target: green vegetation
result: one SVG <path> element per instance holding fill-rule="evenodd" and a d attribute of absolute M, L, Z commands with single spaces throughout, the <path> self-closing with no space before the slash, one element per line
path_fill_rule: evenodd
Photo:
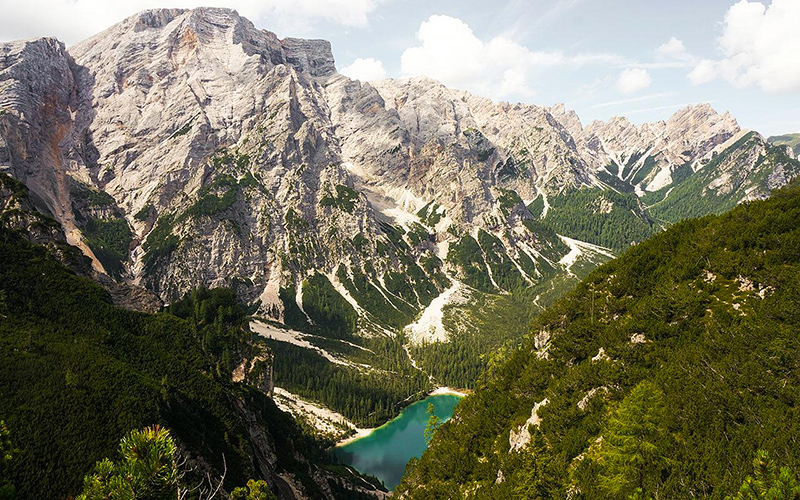
<path fill-rule="evenodd" d="M 399 340 L 379 337 L 365 340 L 365 346 L 375 354 L 368 359 L 374 363 L 373 369 L 332 363 L 314 351 L 286 343 L 266 340 L 275 355 L 275 384 L 309 399 L 322 402 L 362 427 L 370 427 L 382 424 L 397 415 L 402 408 L 427 393 L 431 389 L 426 376 L 411 366 Z"/>
<path fill-rule="evenodd" d="M 753 462 L 754 474 L 746 477 L 736 496 L 726 497 L 726 500 L 800 500 L 800 479 L 796 470 L 785 467 L 778 468 L 771 459 L 768 452 L 760 450 Z"/>
<path fill-rule="evenodd" d="M 634 387 L 617 408 L 612 408 L 606 420 L 602 433 L 604 440 L 591 452 L 595 462 L 599 465 L 598 486 L 606 496 L 613 498 L 657 498 L 659 494 L 661 472 L 668 470 L 668 460 L 662 451 L 671 443 L 666 442 L 670 436 L 665 429 L 665 404 L 663 392 L 651 382 L 645 380 Z"/>
<path fill-rule="evenodd" d="M 655 233 L 655 228 L 634 194 L 619 193 L 611 190 L 589 189 L 579 189 L 564 192 L 548 200 L 552 206 L 543 222 L 557 233 L 581 240 L 610 248 L 614 250 L 623 250 L 633 243 L 642 241 Z"/>
<path fill-rule="evenodd" d="M 358 315 L 351 305 L 336 291 L 326 276 L 319 274 L 315 274 L 303 281 L 303 305 L 304 309 L 320 333 L 331 338 L 350 339 L 357 330 Z"/>
<path fill-rule="evenodd" d="M 243 197 L 251 189 L 263 190 L 263 186 L 247 168 L 251 162 L 251 156 L 240 152 L 238 148 L 217 150 L 211 157 L 209 161 L 214 170 L 214 174 L 197 193 L 197 199 L 183 213 L 168 213 L 161 215 L 142 246 L 145 251 L 143 258 L 146 273 L 150 273 L 176 250 L 183 240 L 172 232 L 186 221 L 207 217 L 224 219 L 233 231 L 240 233 L 241 229 L 230 215 L 230 211 L 237 201 Z M 144 222 L 154 211 L 152 205 L 148 204 L 133 217 Z"/>
<path fill-rule="evenodd" d="M 435 408 L 433 403 L 428 403 L 427 410 L 429 417 L 424 433 L 425 439 L 428 444 L 431 440 L 437 429 L 441 426 L 441 422 L 439 418 L 435 413 Z"/>
<path fill-rule="evenodd" d="M 115 463 L 107 458 L 97 462 L 92 473 L 84 478 L 83 490 L 76 500 L 134 499 L 167 500 L 181 497 L 180 479 L 182 479 L 178 464 L 178 455 L 177 446 L 170 436 L 168 430 L 154 426 L 139 430 L 134 430 L 120 442 L 119 461 Z"/>
<path fill-rule="evenodd" d="M 335 195 L 328 193 L 323 196 L 320 200 L 320 205 L 324 207 L 335 207 L 348 213 L 352 214 L 356 204 L 360 197 L 358 192 L 344 185 L 336 185 L 335 188 L 336 192 Z"/>
<path fill-rule="evenodd" d="M 14 447 L 11 438 L 11 434 L 4 421 L 0 420 L 0 500 L 13 500 L 17 494 L 13 483 L 9 478 L 8 468 L 18 452 Z"/>
<path fill-rule="evenodd" d="M 189 476 L 198 475 L 196 471 L 186 466 L 177 445 L 166 428 L 153 426 L 138 430 L 133 430 L 119 442 L 119 459 L 116 463 L 107 458 L 97 462 L 92 473 L 84 478 L 83 491 L 76 500 L 169 500 L 186 498 L 187 496 L 200 494 L 199 498 L 211 498 L 221 485 L 222 478 L 216 479 L 208 476 L 199 483 L 193 483 Z M 249 479 L 245 487 L 238 487 L 233 490 L 231 496 L 232 500 L 276 500 L 266 481 Z"/>
<path fill-rule="evenodd" d="M 277 497 L 269 490 L 268 485 L 265 481 L 261 480 L 257 481 L 250 479 L 245 487 L 239 487 L 234 490 L 231 495 L 231 500 L 277 500 Z"/>
<path fill-rule="evenodd" d="M 177 248 L 180 242 L 180 238 L 173 233 L 174 224 L 172 215 L 167 214 L 159 217 L 154 227 L 148 235 L 143 245 L 144 253 L 143 258 L 144 268 L 146 273 L 151 273 L 155 268 L 165 258 L 169 257 L 173 251 Z"/>
<path fill-rule="evenodd" d="M 413 306 L 397 298 L 393 299 L 383 293 L 373 281 L 367 277 L 376 275 L 370 266 L 363 272 L 357 269 L 352 269 L 352 280 L 344 266 L 340 266 L 337 271 L 337 277 L 348 291 L 358 303 L 363 308 L 376 318 L 380 323 L 396 329 L 400 329 L 412 321 L 416 310 Z"/>
<path fill-rule="evenodd" d="M 194 115 L 181 127 L 172 134 L 169 139 L 182 136 L 187 134 L 191 129 L 194 121 L 198 115 Z"/>
<path fill-rule="evenodd" d="M 220 175 L 211 182 L 199 190 L 197 194 L 198 200 L 186 210 L 182 218 L 189 217 L 196 217 L 211 216 L 219 214 L 229 209 L 236 200 L 238 192 L 238 183 L 236 179 L 229 175 Z"/>
<path fill-rule="evenodd" d="M 757 493 L 742 492 L 742 498 L 795 498 L 764 493 L 775 486 L 778 491 L 793 491 L 800 464 L 800 450 L 795 443 L 800 421 L 800 369 L 798 328 L 800 318 L 800 185 L 796 182 L 767 200 L 742 204 L 727 214 L 682 222 L 628 250 L 625 254 L 594 271 L 572 292 L 534 319 L 529 340 L 488 369 L 475 392 L 460 403 L 452 420 L 441 426 L 421 460 L 410 465 L 396 493 L 412 498 L 461 498 L 468 490 L 472 498 L 509 498 L 524 492 L 534 498 L 593 498 L 721 498 L 738 493 L 743 484 Z M 529 427 L 532 439 L 518 450 L 509 450 L 510 431 L 519 432 L 537 403 L 540 423 Z M 769 465 L 752 477 L 751 458 L 762 449 L 787 469 L 782 472 Z"/>
<path fill-rule="evenodd" d="M 501 209 L 506 216 L 510 213 L 511 209 L 523 203 L 523 201 L 520 197 L 516 191 L 504 189 L 500 188 L 501 195 L 497 198 Z"/>
<path fill-rule="evenodd" d="M 522 223 L 529 231 L 535 235 L 540 244 L 540 252 L 547 258 L 554 262 L 558 262 L 563 256 L 570 252 L 570 248 L 558 236 L 556 232 L 548 225 L 538 220 L 526 219 Z"/>
<path fill-rule="evenodd" d="M 754 132 L 750 132 L 721 152 L 699 170 L 690 175 L 692 166 L 686 165 L 681 167 L 673 175 L 676 184 L 672 187 L 664 189 L 656 193 L 649 194 L 650 200 L 664 200 L 652 204 L 649 211 L 652 215 L 669 223 L 673 223 L 691 217 L 697 217 L 709 214 L 719 214 L 731 209 L 746 195 L 740 182 L 735 178 L 731 179 L 734 189 L 728 192 L 721 192 L 704 188 L 720 175 L 717 167 L 724 161 L 735 160 L 738 156 L 748 153 L 754 148 L 758 148 L 762 139 Z M 800 172 L 800 162 L 789 158 L 783 149 L 776 146 L 766 145 L 766 153 L 759 158 L 756 164 L 757 169 L 763 164 L 783 164 L 787 175 Z M 760 174 L 750 178 L 760 186 L 767 186 L 767 178 L 772 172 L 773 168 L 762 168 Z M 672 188 L 671 192 L 666 196 L 665 190 Z M 679 172 L 682 167 L 684 173 Z"/>
<path fill-rule="evenodd" d="M 575 285 L 577 280 L 565 277 L 555 280 L 549 278 L 535 286 L 516 290 L 508 294 L 474 293 L 468 303 L 445 306 L 443 323 L 450 335 L 449 342 L 423 343 L 417 346 L 410 346 L 411 355 L 422 369 L 433 376 L 437 383 L 451 387 L 474 389 L 480 384 L 481 375 L 503 361 L 514 348 L 519 345 L 527 332 L 531 321 L 544 307 L 563 295 Z"/>
<path fill-rule="evenodd" d="M 505 251 L 505 247 L 499 238 L 481 229 L 478 233 L 478 242 L 486 257 L 486 263 L 491 271 L 491 275 L 495 283 L 503 290 L 514 290 L 523 287 L 526 283 L 519 271 Z"/>
<path fill-rule="evenodd" d="M 485 261 L 483 257 L 481 249 L 477 241 L 469 235 L 463 235 L 459 241 L 450 245 L 447 256 L 447 260 L 461 269 L 462 273 L 462 278 L 465 283 L 480 291 L 489 292 L 495 288 L 490 279 Z"/>
<path fill-rule="evenodd" d="M 154 209 L 154 208 L 151 204 L 147 204 L 134 215 L 134 219 L 143 222 L 147 220 Z"/>
<path fill-rule="evenodd" d="M 793 134 L 788 134 L 782 135 L 772 136 L 768 138 L 768 142 L 777 146 L 787 146 L 791 147 L 796 155 L 800 154 L 800 133 Z"/>
<path fill-rule="evenodd" d="M 107 207 L 116 205 L 116 201 L 111 195 L 101 190 L 97 189 L 75 180 L 70 180 L 70 187 L 71 195 L 78 200 L 83 201 L 94 207 Z"/>
<path fill-rule="evenodd" d="M 528 211 L 532 214 L 535 219 L 540 219 L 544 211 L 545 205 L 543 196 L 539 195 L 532 201 L 527 205 Z"/>
<path fill-rule="evenodd" d="M 113 307 L 109 294 L 92 281 L 73 274 L 48 254 L 47 248 L 29 243 L 20 233 L 0 228 L 0 286 L 6 299 L 0 322 L 0 411 L 19 451 L 11 462 L 2 466 L 3 478 L 15 484 L 19 498 L 58 499 L 79 493 L 82 478 L 96 462 L 113 454 L 119 438 L 131 430 L 157 424 L 169 427 L 175 440 L 194 457 L 200 456 L 217 474 L 223 470 L 223 454 L 227 464 L 226 489 L 230 490 L 274 466 L 267 464 L 253 433 L 274 441 L 275 469 L 292 473 L 313 496 L 320 490 L 312 472 L 328 459 L 312 440 L 304 436 L 291 418 L 277 409 L 271 400 L 249 383 L 232 383 L 230 368 L 255 348 L 249 332 L 237 326 L 246 313 L 229 303 L 233 293 L 198 291 L 172 306 L 172 311 L 186 319 L 167 313 L 147 315 Z"/>
<path fill-rule="evenodd" d="M 116 278 L 120 278 L 124 271 L 123 263 L 127 261 L 133 235 L 121 211 L 116 205 L 115 199 L 107 193 L 75 180 L 70 180 L 70 193 L 73 199 L 72 203 L 78 225 L 82 231 L 86 243 L 103 266 L 108 274 Z"/>
<path fill-rule="evenodd" d="M 423 207 L 417 212 L 417 215 L 427 226 L 432 227 L 436 226 L 441 220 L 444 215 L 444 210 L 442 210 L 440 206 L 433 201 L 431 201 Z"/>
<path fill-rule="evenodd" d="M 123 264 L 127 259 L 132 240 L 132 233 L 124 218 L 106 220 L 102 219 L 90 218 L 84 226 L 84 234 L 87 244 L 109 274 L 117 278 L 121 276 L 124 270 Z"/>

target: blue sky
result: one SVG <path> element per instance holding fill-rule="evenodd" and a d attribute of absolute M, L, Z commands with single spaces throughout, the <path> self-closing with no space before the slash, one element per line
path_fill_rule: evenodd
<path fill-rule="evenodd" d="M 499 100 L 546 105 L 562 102 L 576 110 L 584 123 L 621 114 L 638 123 L 668 118 L 676 109 L 688 103 L 709 102 L 720 111 L 729 110 L 743 126 L 768 135 L 800 131 L 800 0 L 669 0 L 511 0 L 504 3 L 468 0 L 217 0 L 214 5 L 235 8 L 258 26 L 281 35 L 330 39 L 340 72 L 359 79 L 428 75 L 454 87 Z M 30 0 L 23 2 L 0 0 L 4 15 L 0 22 L 0 40 L 56 35 L 69 45 L 141 9 L 168 6 L 192 7 L 208 3 L 193 0 L 108 2 L 104 0 Z"/>

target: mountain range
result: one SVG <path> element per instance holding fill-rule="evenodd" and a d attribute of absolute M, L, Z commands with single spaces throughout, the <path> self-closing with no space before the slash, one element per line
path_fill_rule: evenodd
<path fill-rule="evenodd" d="M 340 413 L 335 435 L 386 422 L 406 404 L 441 384 L 472 390 L 495 354 L 515 347 L 527 330 L 527 322 L 602 264 L 683 219 L 727 212 L 742 202 L 764 199 L 800 173 L 795 144 L 742 129 L 732 116 L 703 103 L 682 108 L 665 121 L 636 125 L 622 117 L 585 124 L 562 104 L 549 107 L 499 102 L 453 89 L 426 77 L 362 82 L 338 74 L 328 41 L 278 37 L 225 8 L 151 10 L 139 13 L 70 48 L 52 38 L 0 43 L 0 172 L 23 184 L 4 181 L 0 209 L 4 223 L 55 249 L 77 246 L 89 262 L 66 250 L 57 252 L 73 269 L 100 282 L 118 306 L 150 313 L 180 301 L 197 288 L 228 287 L 256 312 L 250 328 L 264 339 L 275 354 L 275 380 L 295 410 L 306 399 Z"/>

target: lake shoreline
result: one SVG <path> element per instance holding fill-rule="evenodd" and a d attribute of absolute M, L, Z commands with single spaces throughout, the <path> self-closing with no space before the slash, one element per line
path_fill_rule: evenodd
<path fill-rule="evenodd" d="M 355 428 L 355 434 L 337 441 L 333 446 L 333 448 L 344 446 L 353 442 L 369 436 L 376 430 L 381 428 L 389 424 L 400 417 L 401 413 L 377 427 L 371 428 Z M 420 401 L 432 396 L 447 395 L 457 396 L 461 398 L 467 397 L 468 393 L 459 391 L 450 387 L 440 386 L 430 392 L 422 399 Z"/>
<path fill-rule="evenodd" d="M 340 463 L 350 466 L 363 473 L 373 475 L 382 481 L 388 489 L 393 489 L 400 481 L 410 458 L 420 457 L 427 447 L 425 431 L 430 419 L 429 409 L 432 408 L 441 423 L 449 420 L 456 406 L 463 397 L 463 393 L 452 389 L 438 387 L 426 397 L 406 407 L 393 419 L 374 429 L 361 429 L 356 434 L 334 446 L 331 451 Z"/>

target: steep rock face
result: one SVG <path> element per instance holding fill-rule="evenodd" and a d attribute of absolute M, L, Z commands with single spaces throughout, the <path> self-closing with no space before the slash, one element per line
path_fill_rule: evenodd
<path fill-rule="evenodd" d="M 0 169 L 23 181 L 30 189 L 32 198 L 39 209 L 54 216 L 61 222 L 70 243 L 78 245 L 96 261 L 90 249 L 80 243 L 80 233 L 76 226 L 70 200 L 70 182 L 68 174 L 83 164 L 76 136 L 74 119 L 78 106 L 77 87 L 75 83 L 75 65 L 61 42 L 51 38 L 14 42 L 0 44 Z"/>
<path fill-rule="evenodd" d="M 329 43 L 321 40 L 279 39 L 270 32 L 255 29 L 250 22 L 228 9 L 151 10 L 132 17 L 71 49 L 83 72 L 78 85 L 86 99 L 82 103 L 90 118 L 79 124 L 95 148 L 95 158 L 85 166 L 85 177 L 112 197 L 132 229 L 131 258 L 120 259 L 127 277 L 152 289 L 166 300 L 173 300 L 199 284 L 234 287 L 245 301 L 261 300 L 263 313 L 283 322 L 286 297 L 280 290 L 298 288 L 298 304 L 302 302 L 302 280 L 319 272 L 357 296 L 360 278 L 369 275 L 366 294 L 379 293 L 388 308 L 401 309 L 409 317 L 447 285 L 442 276 L 432 279 L 440 265 L 424 228 L 419 239 L 390 236 L 397 221 L 376 216 L 366 198 L 354 189 L 354 181 L 341 158 L 339 141 L 322 86 L 330 79 L 337 79 Z M 415 275 L 408 288 L 383 283 L 388 272 Z M 423 258 L 432 265 L 419 267 Z"/>
<path fill-rule="evenodd" d="M 616 238 L 622 242 L 638 241 L 654 228 L 645 205 L 669 206 L 670 189 L 680 185 L 697 197 L 712 192 L 734 202 L 763 196 L 796 173 L 784 156 L 761 162 L 766 148 L 749 141 L 750 153 L 722 154 L 739 129 L 734 119 L 705 105 L 686 107 L 667 121 L 637 126 L 622 118 L 583 127 L 576 113 L 559 104 L 550 108 L 498 102 L 450 89 L 426 77 L 361 84 L 337 74 L 328 41 L 278 38 L 228 9 L 202 8 L 193 10 L 163 9 L 142 12 L 71 48 L 69 55 L 58 42 L 48 39 L 2 45 L 0 101 L 0 161 L 6 170 L 29 185 L 44 207 L 61 222 L 69 239 L 93 259 L 94 267 L 118 279 L 140 283 L 169 302 L 197 285 L 235 287 L 244 301 L 260 300 L 264 314 L 283 322 L 290 290 L 295 290 L 293 303 L 302 309 L 303 280 L 319 273 L 371 322 L 398 329 L 458 277 L 477 290 L 496 291 L 538 283 L 554 272 L 569 249 L 555 233 L 571 227 L 554 222 L 551 207 L 582 200 L 593 216 L 615 220 L 620 212 L 637 218 L 638 232 Z M 391 312 L 392 321 L 368 311 L 377 304 Z M 735 170 L 740 161 L 750 162 L 747 169 Z"/>
<path fill-rule="evenodd" d="M 675 181 L 648 195 L 651 213 L 666 221 L 675 222 L 683 218 L 721 212 L 732 208 L 739 202 L 768 198 L 772 191 L 785 185 L 800 173 L 800 162 L 790 156 L 785 148 L 772 145 L 757 132 L 740 131 L 722 143 L 717 145 L 693 163 L 674 170 Z"/>
<path fill-rule="evenodd" d="M 616 187 L 620 184 L 633 188 L 640 194 L 646 191 L 656 191 L 672 183 L 675 169 L 699 160 L 740 131 L 738 124 L 728 113 L 718 114 L 708 103 L 686 107 L 678 111 L 665 122 L 649 123 L 637 126 L 622 117 L 613 118 L 608 122 L 594 122 L 588 125 L 578 138 L 584 157 L 600 174 L 601 179 Z"/>

